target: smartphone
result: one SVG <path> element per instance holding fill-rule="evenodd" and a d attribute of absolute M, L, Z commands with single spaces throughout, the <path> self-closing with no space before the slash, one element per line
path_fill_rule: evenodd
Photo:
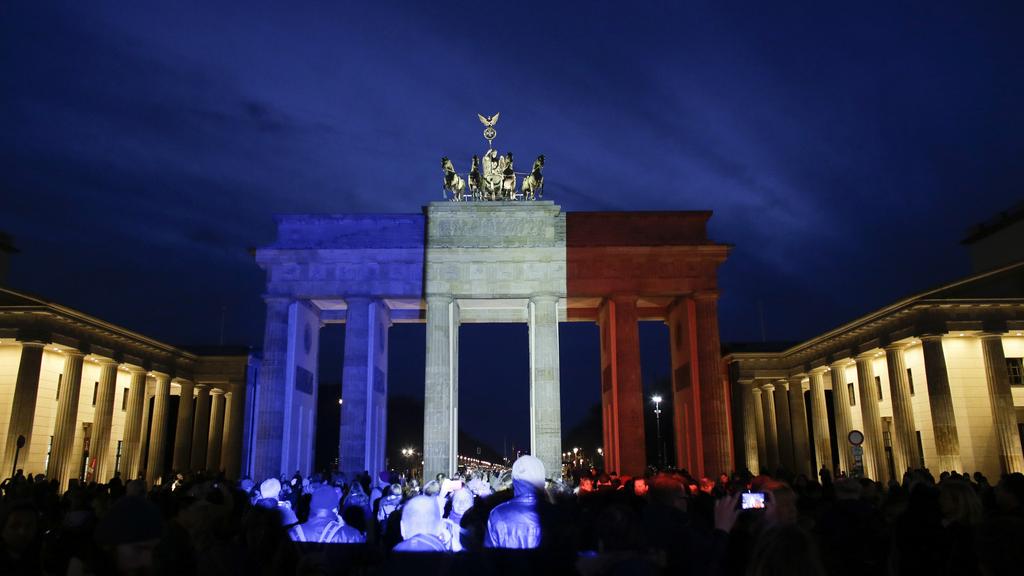
<path fill-rule="evenodd" d="M 762 492 L 746 492 L 741 494 L 741 509 L 747 510 L 748 509 L 763 509 L 765 506 L 765 494 Z"/>

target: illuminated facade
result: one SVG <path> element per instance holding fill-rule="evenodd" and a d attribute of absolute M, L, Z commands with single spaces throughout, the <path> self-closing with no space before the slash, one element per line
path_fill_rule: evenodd
<path fill-rule="evenodd" d="M 860 457 L 866 476 L 885 482 L 909 468 L 927 467 L 936 475 L 941 471 L 980 471 L 993 480 L 1004 472 L 1024 472 L 1024 387 L 1021 364 L 1024 353 L 1024 261 L 1017 261 L 900 301 L 812 339 L 780 351 L 730 350 L 724 357 L 732 388 L 737 460 L 752 471 L 786 469 L 810 475 L 822 467 L 852 472 Z M 861 455 L 847 439 L 851 430 L 864 432 Z"/>
<path fill-rule="evenodd" d="M 257 361 L 245 350 L 218 349 L 198 352 L 177 348 L 62 306 L 0 287 L 0 447 L 3 457 L 0 470 L 6 477 L 15 465 L 27 474 L 45 473 L 49 478 L 59 478 L 63 487 L 72 478 L 107 482 L 117 470 L 125 480 L 142 475 L 151 484 L 172 471 L 221 470 L 234 479 L 243 468 L 244 428 L 248 383 L 255 375 Z M 18 450 L 18 436 L 25 437 L 24 447 Z"/>
<path fill-rule="evenodd" d="M 311 468 L 316 417 L 316 373 L 320 326 L 332 322 L 346 323 L 339 461 L 345 472 L 383 471 L 386 422 L 388 327 L 394 322 L 426 322 L 426 349 L 424 451 L 425 477 L 454 472 L 457 462 L 459 325 L 472 322 L 515 322 L 529 325 L 531 413 L 531 453 L 541 459 L 549 471 L 560 470 L 562 455 L 560 415 L 558 322 L 594 322 L 600 325 L 604 455 L 607 468 L 626 474 L 642 474 L 646 465 L 638 320 L 666 321 L 671 333 L 677 459 L 692 470 L 716 473 L 733 469 L 727 384 L 721 375 L 717 312 L 717 268 L 728 255 L 728 246 L 709 241 L 705 228 L 711 212 L 638 212 L 564 213 L 552 201 L 434 202 L 421 214 L 280 215 L 276 243 L 256 251 L 256 261 L 267 273 L 267 315 L 262 369 L 258 383 L 252 451 L 255 477 Z"/>

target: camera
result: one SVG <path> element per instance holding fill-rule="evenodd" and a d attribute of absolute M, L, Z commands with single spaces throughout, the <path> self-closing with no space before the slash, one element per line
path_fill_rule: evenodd
<path fill-rule="evenodd" d="M 761 492 L 745 492 L 741 494 L 741 509 L 745 510 L 752 509 L 765 509 L 765 493 Z"/>

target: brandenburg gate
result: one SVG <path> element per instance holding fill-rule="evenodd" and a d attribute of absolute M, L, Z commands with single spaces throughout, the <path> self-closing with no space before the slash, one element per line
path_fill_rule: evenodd
<path fill-rule="evenodd" d="M 501 157 L 491 148 L 463 179 L 447 158 L 443 159 L 444 187 L 453 201 L 429 203 L 421 214 L 359 214 L 278 216 L 276 242 L 256 251 L 256 262 L 267 272 L 264 354 L 257 387 L 252 460 L 256 478 L 312 469 L 316 408 L 319 328 L 326 323 L 345 322 L 339 464 L 346 473 L 385 470 L 388 328 L 395 322 L 426 322 L 424 445 L 424 478 L 454 473 L 457 467 L 459 326 L 464 323 L 526 323 L 529 328 L 530 382 L 530 452 L 541 459 L 554 477 L 561 465 L 559 322 L 597 322 L 600 331 L 602 409 L 605 468 L 630 475 L 643 473 L 646 463 L 638 320 L 662 320 L 670 331 L 677 464 L 704 475 L 733 470 L 727 382 L 722 371 L 717 318 L 717 268 L 726 258 L 730 247 L 710 241 L 705 228 L 711 212 L 564 212 L 554 202 L 541 200 L 544 157 L 539 156 L 517 191 L 511 153 Z M 481 119 L 490 145 L 498 115 Z"/>

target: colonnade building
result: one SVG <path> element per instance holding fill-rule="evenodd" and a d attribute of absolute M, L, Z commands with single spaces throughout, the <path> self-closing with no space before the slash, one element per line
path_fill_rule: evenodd
<path fill-rule="evenodd" d="M 66 486 L 69 479 L 107 481 L 118 471 L 125 480 L 143 476 L 149 484 L 167 477 L 170 472 L 221 471 L 235 479 L 243 468 L 246 397 L 259 364 L 247 349 L 186 350 L 163 343 L 66 307 L 0 287 L 0 455 L 0 470 L 5 478 L 16 467 L 28 474 L 44 473 Z M 25 440 L 19 449 L 19 436 Z"/>
<path fill-rule="evenodd" d="M 940 471 L 979 471 L 993 479 L 1006 472 L 1024 472 L 1024 383 L 1021 364 L 1024 357 L 1024 262 L 1018 261 L 899 301 L 821 335 L 781 351 L 727 350 L 724 359 L 732 388 L 736 460 L 755 473 L 778 468 L 813 475 L 821 468 L 852 473 L 860 463 L 866 476 L 884 482 L 895 477 L 898 481 L 906 469 L 927 467 L 937 476 Z M 852 430 L 863 432 L 863 443 L 858 450 L 847 438 Z"/>

